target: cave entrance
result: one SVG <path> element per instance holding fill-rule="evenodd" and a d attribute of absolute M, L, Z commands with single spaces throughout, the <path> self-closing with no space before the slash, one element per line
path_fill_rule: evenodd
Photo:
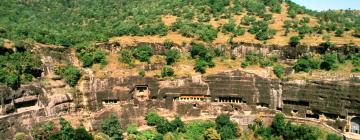
<path fill-rule="evenodd" d="M 20 109 L 18 108 L 23 108 L 28 107 L 35 106 L 37 102 L 37 100 L 30 100 L 30 101 L 15 103 L 14 106 L 15 104 L 15 108 Z"/>
<path fill-rule="evenodd" d="M 360 134 L 360 117 L 355 117 L 351 119 L 351 132 L 354 133 Z"/>
<path fill-rule="evenodd" d="M 149 99 L 150 93 L 148 86 L 149 85 L 136 85 L 135 88 L 134 94 L 134 98 L 140 101 L 144 101 Z"/>
<path fill-rule="evenodd" d="M 244 100 L 240 97 L 218 97 L 218 100 L 216 101 L 220 102 L 235 103 L 242 103 L 243 101 Z"/>
<path fill-rule="evenodd" d="M 114 105 L 119 104 L 119 100 L 113 99 L 107 99 L 103 100 L 102 104 L 103 102 L 103 105 Z"/>

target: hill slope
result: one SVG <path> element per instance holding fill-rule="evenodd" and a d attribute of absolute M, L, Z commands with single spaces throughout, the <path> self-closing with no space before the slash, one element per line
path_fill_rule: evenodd
<path fill-rule="evenodd" d="M 71 46 L 79 43 L 96 41 L 101 42 L 105 41 L 112 37 L 122 36 L 121 40 L 153 40 L 160 41 L 168 39 L 178 42 L 188 42 L 192 40 L 199 40 L 210 43 L 220 44 L 227 43 L 230 38 L 236 42 L 261 43 L 280 45 L 287 45 L 290 37 L 299 35 L 304 38 L 300 42 L 311 45 L 315 45 L 324 40 L 329 40 L 338 44 L 346 44 L 351 43 L 360 44 L 360 22 L 359 13 L 352 11 L 334 11 L 318 12 L 309 10 L 290 1 L 282 2 L 282 0 L 226 0 L 222 1 L 208 0 L 203 1 L 191 0 L 156 0 L 128 1 L 124 0 L 94 1 L 87 0 L 83 1 L 56 0 L 52 1 L 32 1 L 3 1 L 0 7 L 0 37 L 12 40 L 33 40 L 41 43 Z"/>

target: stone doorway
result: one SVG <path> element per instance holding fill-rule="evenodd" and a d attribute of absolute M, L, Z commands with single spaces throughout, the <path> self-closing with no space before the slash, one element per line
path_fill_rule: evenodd
<path fill-rule="evenodd" d="M 149 99 L 150 93 L 148 85 L 136 85 L 135 88 L 134 92 L 133 97 L 139 101 L 144 101 Z"/>

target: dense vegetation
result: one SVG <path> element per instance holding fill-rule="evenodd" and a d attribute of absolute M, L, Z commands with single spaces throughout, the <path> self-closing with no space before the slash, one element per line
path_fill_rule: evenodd
<path fill-rule="evenodd" d="M 30 39 L 42 43 L 53 44 L 57 44 L 65 46 L 72 46 L 80 43 L 96 41 L 105 41 L 112 36 L 131 35 L 143 36 L 146 35 L 166 35 L 169 30 L 176 31 L 185 36 L 195 37 L 205 41 L 213 41 L 217 36 L 217 32 L 231 33 L 236 36 L 244 34 L 244 29 L 239 25 L 235 25 L 234 22 L 230 22 L 217 29 L 207 23 L 212 19 L 218 20 L 222 18 L 232 19 L 234 15 L 238 15 L 247 12 L 248 15 L 241 19 L 241 23 L 246 26 L 252 26 L 250 32 L 256 35 L 256 39 L 265 40 L 269 38 L 273 35 L 274 31 L 267 27 L 267 21 L 271 21 L 273 13 L 277 14 L 282 12 L 281 0 L 246 0 L 242 1 L 238 0 L 229 0 L 219 1 L 207 0 L 203 1 L 197 0 L 162 0 L 128 1 L 124 0 L 118 1 L 114 0 L 102 1 L 84 1 L 54 0 L 52 1 L 4 1 L 1 6 L 0 11 L 1 15 L 0 26 L 0 37 L 7 38 L 13 40 L 21 40 Z M 296 25 L 292 26 L 301 36 L 312 32 L 320 33 L 324 30 L 336 33 L 336 36 L 340 36 L 345 32 L 354 30 L 353 34 L 355 37 L 359 36 L 360 29 L 359 25 L 360 21 L 360 17 L 356 12 L 349 10 L 345 10 L 341 12 L 333 11 L 328 11 L 318 12 L 309 10 L 290 1 L 291 0 L 285 0 L 289 7 L 287 12 L 289 16 Z M 165 26 L 161 19 L 161 15 L 173 15 L 178 17 L 177 21 L 170 27 Z M 310 17 L 305 17 L 299 21 L 294 18 L 299 14 L 306 14 L 317 17 L 319 21 L 316 27 L 309 26 Z M 256 22 L 256 17 L 263 19 Z M 262 32 L 256 31 L 261 28 Z"/>
<path fill-rule="evenodd" d="M 60 66 L 55 69 L 55 74 L 59 75 L 60 76 L 64 79 L 66 83 L 72 87 L 76 86 L 78 82 L 79 81 L 81 76 L 81 72 L 77 67 L 70 65 L 68 66 Z"/>
<path fill-rule="evenodd" d="M 276 114 L 271 124 L 267 126 L 263 123 L 261 119 L 256 119 L 253 123 L 248 125 L 249 130 L 246 132 L 240 129 L 237 123 L 231 121 L 229 116 L 223 114 L 216 117 L 215 121 L 205 120 L 197 121 L 193 121 L 186 123 L 183 122 L 179 116 L 170 121 L 154 112 L 149 112 L 145 117 L 148 126 L 154 126 L 154 129 L 147 130 L 139 132 L 136 124 L 131 124 L 127 125 L 127 139 L 132 140 L 142 139 L 153 140 L 169 140 L 186 139 L 209 140 L 214 140 L 243 139 L 247 139 L 250 137 L 254 137 L 258 139 L 296 139 L 300 140 L 315 139 L 342 140 L 342 138 L 336 134 L 330 133 L 314 126 L 306 125 L 300 125 L 285 121 L 285 116 L 282 114 Z M 102 120 L 100 126 L 99 132 L 89 133 L 81 124 L 79 127 L 73 128 L 69 122 L 63 118 L 60 118 L 60 128 L 56 127 L 54 122 L 50 121 L 43 124 L 33 129 L 31 134 L 35 140 L 50 139 L 50 140 L 61 139 L 65 140 L 80 139 L 93 140 L 91 139 L 100 140 L 120 140 L 124 138 L 123 134 L 123 130 L 118 119 L 113 114 Z M 15 137 L 26 137 L 26 134 L 19 133 Z M 252 134 L 248 132 L 252 130 Z"/>
<path fill-rule="evenodd" d="M 0 83 L 4 83 L 10 87 L 15 88 L 19 87 L 20 84 L 32 81 L 33 77 L 37 77 L 41 76 L 41 72 L 42 70 L 40 68 L 41 64 L 40 57 L 36 54 L 31 53 L 31 52 L 26 50 L 26 44 L 16 44 L 15 46 L 17 51 L 15 52 L 12 51 L 7 49 L 0 46 Z"/>
<path fill-rule="evenodd" d="M 329 133 L 331 134 L 326 134 L 318 128 L 316 127 L 304 124 L 299 125 L 295 124 L 290 121 L 286 122 L 285 120 L 285 116 L 283 114 L 279 113 L 277 114 L 276 114 L 270 126 L 265 126 L 263 122 L 259 119 L 254 122 L 253 124 L 249 124 L 249 129 L 251 130 L 255 133 L 255 137 L 263 139 L 283 139 L 288 140 L 292 139 L 305 140 L 314 140 L 318 139 L 337 140 L 342 140 L 342 137 L 335 134 Z"/>

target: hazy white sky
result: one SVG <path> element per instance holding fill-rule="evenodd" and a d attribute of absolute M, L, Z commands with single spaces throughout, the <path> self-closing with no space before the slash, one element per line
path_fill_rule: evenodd
<path fill-rule="evenodd" d="M 308 9 L 319 10 L 337 9 L 358 9 L 359 11 L 360 7 L 360 0 L 292 0 L 292 1 L 308 8 Z"/>

